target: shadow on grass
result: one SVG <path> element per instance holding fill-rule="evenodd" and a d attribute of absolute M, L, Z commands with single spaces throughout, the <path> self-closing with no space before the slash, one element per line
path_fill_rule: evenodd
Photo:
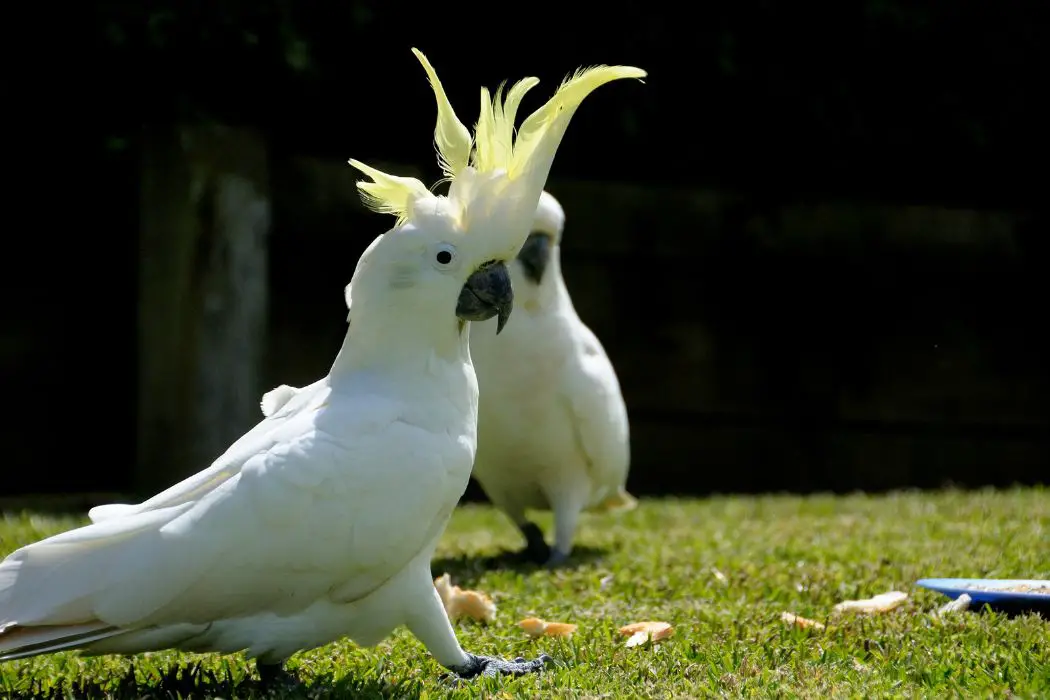
<path fill-rule="evenodd" d="M 421 696 L 421 687 L 417 682 L 398 685 L 378 679 L 361 680 L 345 677 L 335 682 L 331 675 L 315 677 L 309 684 L 294 681 L 269 685 L 251 677 L 235 680 L 231 675 L 200 668 L 200 664 L 175 666 L 159 678 L 153 678 L 145 683 L 138 683 L 132 667 L 119 679 L 79 679 L 55 684 L 45 690 L 42 683 L 34 679 L 23 689 L 17 690 L 0 687 L 0 697 L 13 700 L 64 700 L 70 697 L 79 699 L 102 698 L 117 700 L 204 698 L 230 698 L 288 700 L 303 698 L 417 698 Z"/>
<path fill-rule="evenodd" d="M 976 612 L 982 612 L 989 611 L 1004 615 L 1009 618 L 1014 618 L 1034 614 L 1050 622 L 1050 600 L 1045 604 L 1035 601 L 1029 601 L 1017 603 L 1010 603 L 1004 602 L 973 604 L 971 609 Z"/>
<path fill-rule="evenodd" d="M 513 571 L 528 573 L 540 570 L 545 571 L 549 569 L 543 565 L 527 559 L 523 551 L 505 551 L 498 554 L 485 556 L 471 555 L 435 558 L 431 563 L 431 570 L 435 578 L 449 572 L 454 584 L 461 586 L 472 586 L 482 574 L 492 571 Z M 559 565 L 557 569 L 573 569 L 599 561 L 608 553 L 608 549 L 579 545 L 573 548 L 573 552 L 567 561 Z"/>

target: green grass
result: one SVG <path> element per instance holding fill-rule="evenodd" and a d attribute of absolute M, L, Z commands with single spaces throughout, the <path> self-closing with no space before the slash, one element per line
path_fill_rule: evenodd
<path fill-rule="evenodd" d="M 470 505 L 457 510 L 434 563 L 435 575 L 450 571 L 454 584 L 488 591 L 499 605 L 498 619 L 490 626 L 459 620 L 456 630 L 465 649 L 478 653 L 533 657 L 543 650 L 562 663 L 542 675 L 470 682 L 452 690 L 440 681 L 442 670 L 415 639 L 401 629 L 375 649 L 359 649 L 346 641 L 297 655 L 288 665 L 302 678 L 302 690 L 286 697 L 706 697 L 715 696 L 896 697 L 991 696 L 1050 697 L 1050 622 L 1032 614 L 1011 617 L 990 611 L 958 613 L 941 619 L 932 614 L 947 598 L 912 585 L 926 575 L 1050 578 L 1050 492 L 1042 488 L 1001 492 L 905 494 L 887 496 L 720 498 L 697 500 L 643 500 L 639 509 L 621 516 L 586 516 L 577 537 L 581 551 L 570 567 L 553 573 L 529 568 L 483 570 L 478 558 L 520 545 L 514 529 L 489 507 Z M 170 696 L 196 689 L 195 696 L 250 697 L 258 695 L 253 668 L 240 657 L 165 653 L 139 656 L 132 662 L 114 657 L 87 659 L 69 653 L 0 664 L 0 696 L 38 696 L 77 697 L 98 691 L 111 697 Z M 0 553 L 79 524 L 83 519 L 20 515 L 0 521 Z M 899 589 L 912 596 L 904 606 L 882 616 L 828 619 L 835 602 Z M 625 648 L 617 627 L 648 618 L 673 623 L 675 636 L 652 647 Z M 514 623 L 527 616 L 578 623 L 578 633 L 570 640 L 529 640 Z M 778 619 L 783 610 L 831 623 L 823 633 L 789 628 Z M 198 661 L 206 672 L 179 682 L 174 672 Z M 70 684 L 87 680 L 89 686 L 73 691 Z M 550 517 L 540 517 L 540 525 L 549 532 Z"/>

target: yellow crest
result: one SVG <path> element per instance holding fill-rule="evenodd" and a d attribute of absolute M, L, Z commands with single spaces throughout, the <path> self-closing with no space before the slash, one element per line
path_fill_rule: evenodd
<path fill-rule="evenodd" d="M 514 126 L 518 108 L 524 95 L 539 82 L 537 78 L 527 77 L 517 82 L 503 95 L 503 86 L 498 87 L 494 100 L 486 88 L 481 89 L 480 113 L 473 136 L 456 115 L 432 66 L 421 52 L 413 48 L 413 52 L 425 70 L 437 101 L 437 123 L 433 134 L 439 164 L 446 179 L 453 183 L 448 196 L 450 211 L 461 228 L 466 229 L 476 220 L 475 211 L 482 216 L 497 215 L 512 229 L 520 225 L 522 239 L 533 215 L 555 154 L 569 120 L 586 96 L 605 83 L 622 78 L 645 78 L 646 71 L 628 66 L 598 66 L 579 70 L 564 81 L 549 101 L 525 119 L 515 138 Z M 357 184 L 365 204 L 374 211 L 396 215 L 398 226 L 411 218 L 417 201 L 435 197 L 419 179 L 389 175 L 351 159 L 350 164 L 371 178 L 372 182 L 362 181 Z"/>

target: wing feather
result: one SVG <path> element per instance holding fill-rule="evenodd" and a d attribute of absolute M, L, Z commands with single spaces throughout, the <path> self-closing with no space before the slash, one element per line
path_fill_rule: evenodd
<path fill-rule="evenodd" d="M 243 465 L 252 457 L 270 448 L 287 433 L 286 424 L 301 412 L 316 408 L 326 400 L 330 392 L 325 378 L 298 390 L 283 384 L 263 397 L 265 418 L 234 443 L 206 469 L 183 480 L 140 504 L 105 504 L 90 509 L 88 516 L 95 523 L 117 516 L 124 516 L 192 501 L 203 496 L 237 474 Z M 280 405 L 275 405 L 277 398 L 272 398 L 268 407 L 266 398 L 281 391 Z M 290 393 L 282 392 L 283 387 L 289 389 Z"/>
<path fill-rule="evenodd" d="M 465 485 L 448 476 L 464 460 L 463 447 L 446 434 L 436 434 L 400 420 L 401 405 L 370 396 L 335 406 L 300 413 L 278 426 L 257 433 L 250 448 L 244 437 L 225 454 L 229 477 L 205 490 L 194 487 L 140 504 L 140 512 L 117 515 L 21 548 L 0 565 L 0 626 L 102 624 L 126 630 L 155 625 L 198 623 L 265 612 L 289 614 L 336 590 L 343 602 L 368 593 L 390 578 L 436 537 Z M 353 435 L 351 442 L 340 442 L 333 435 Z M 239 453 L 250 455 L 240 464 L 232 458 Z M 256 449 L 263 439 L 270 447 Z"/>
<path fill-rule="evenodd" d="M 571 362 L 566 363 L 561 384 L 563 401 L 567 404 L 573 417 L 579 447 L 586 457 L 592 482 L 597 486 L 609 486 L 609 496 L 622 486 L 628 472 L 630 455 L 629 444 L 629 423 L 619 383 L 613 367 L 597 337 L 582 322 L 576 330 L 579 342 Z"/>

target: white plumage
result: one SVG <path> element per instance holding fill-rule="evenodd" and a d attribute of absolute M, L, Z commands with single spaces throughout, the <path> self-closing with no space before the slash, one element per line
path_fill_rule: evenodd
<path fill-rule="evenodd" d="M 464 238 L 459 244 L 459 274 L 436 270 L 417 249 L 418 238 L 452 239 L 451 231 L 438 218 L 415 227 L 411 224 L 377 239 L 362 258 L 352 284 L 355 294 L 352 327 L 329 375 L 286 401 L 234 444 L 211 467 L 139 505 L 110 505 L 91 511 L 92 524 L 19 549 L 0 565 L 0 658 L 15 658 L 79 646 L 87 653 L 129 653 L 171 647 L 194 651 L 245 652 L 265 664 L 278 664 L 298 650 L 312 648 L 346 636 L 363 645 L 374 645 L 399 625 L 406 623 L 444 665 L 469 672 L 474 661 L 459 648 L 433 587 L 429 563 L 439 537 L 468 480 L 475 447 L 477 386 L 462 325 L 453 313 L 460 290 L 495 250 Z M 414 283 L 390 292 L 387 271 L 401 262 L 401 275 L 414 266 Z M 371 296 L 387 298 L 383 306 L 365 303 Z"/>
<path fill-rule="evenodd" d="M 471 350 L 481 389 L 479 412 L 479 443 L 473 474 L 494 504 L 503 510 L 522 531 L 528 542 L 528 555 L 557 564 L 570 555 L 579 514 L 587 508 L 630 508 L 635 501 L 625 490 L 630 458 L 628 416 L 616 374 L 598 338 L 579 318 L 566 287 L 560 267 L 560 242 L 566 217 L 560 203 L 546 191 L 541 196 L 531 235 L 510 267 L 516 302 L 515 322 L 497 337 L 491 323 L 472 324 Z M 553 510 L 555 519 L 554 548 L 550 552 L 538 528 L 526 519 L 526 509 Z"/>
<path fill-rule="evenodd" d="M 300 391 L 283 385 L 262 400 L 264 419 L 236 442 L 208 468 L 138 505 L 112 504 L 91 510 L 92 524 L 22 547 L 0 562 L 0 661 L 78 647 L 88 654 L 129 653 L 172 647 L 190 651 L 247 652 L 269 676 L 291 654 L 347 636 L 362 645 L 372 645 L 405 624 L 443 665 L 462 675 L 535 672 L 546 658 L 510 662 L 465 653 L 458 643 L 430 576 L 430 560 L 449 517 L 466 486 L 476 450 L 478 386 L 468 347 L 470 323 L 498 316 L 501 327 L 510 313 L 512 294 L 506 265 L 520 248 L 565 126 L 586 95 L 609 80 L 645 75 L 638 68 L 602 67 L 579 73 L 529 119 L 513 149 L 498 138 L 511 132 L 514 112 L 496 111 L 473 141 L 487 165 L 466 164 L 472 138 L 456 118 L 428 61 L 417 51 L 438 100 L 437 146 L 452 182 L 448 196 L 434 196 L 419 180 L 388 175 L 356 161 L 350 162 L 374 181 L 357 183 L 370 208 L 398 216 L 398 224 L 363 252 L 346 293 L 351 327 L 328 375 Z"/>

